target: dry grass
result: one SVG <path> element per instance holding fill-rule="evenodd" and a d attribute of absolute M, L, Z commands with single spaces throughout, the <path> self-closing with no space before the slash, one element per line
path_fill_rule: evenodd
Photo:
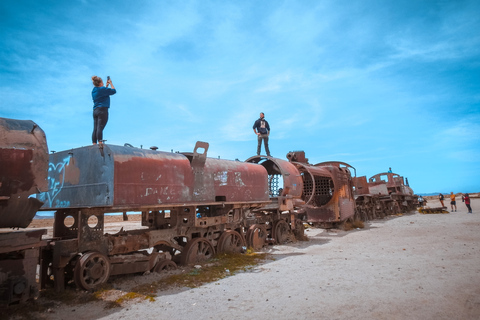
<path fill-rule="evenodd" d="M 343 224 L 343 230 L 345 231 L 349 231 L 355 229 L 363 229 L 365 226 L 363 221 L 359 220 L 354 220 L 353 222 L 347 221 L 346 220 Z"/>
<path fill-rule="evenodd" d="M 167 290 L 176 287 L 187 287 L 194 288 L 202 285 L 206 283 L 214 282 L 239 272 L 245 272 L 252 269 L 260 262 L 267 258 L 267 254 L 258 254 L 253 252 L 249 249 L 245 254 L 219 254 L 213 259 L 201 265 L 201 268 L 189 268 L 186 272 L 169 276 L 153 283 L 146 284 L 133 288 L 132 291 L 147 296 L 155 296 L 157 291 Z"/>

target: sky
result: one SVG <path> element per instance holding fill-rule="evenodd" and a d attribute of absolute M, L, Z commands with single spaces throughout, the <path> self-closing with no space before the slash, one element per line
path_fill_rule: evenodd
<path fill-rule="evenodd" d="M 104 132 L 107 144 L 122 145 L 126 143 L 145 148 L 155 146 L 164 151 L 192 152 L 196 141 L 209 142 L 208 157 L 243 161 L 256 154 L 257 139 L 251 126 L 263 111 L 271 129 L 269 144 L 272 156 L 283 159 L 289 151 L 304 150 L 311 164 L 327 161 L 343 161 L 356 168 L 356 175 L 369 177 L 391 169 L 406 178 L 415 193 L 480 192 L 480 1 L 447 0 L 443 1 L 386 1 L 382 0 L 314 1 L 226 1 L 43 1 L 1 0 L 0 8 L 0 117 L 33 120 L 45 131 L 50 151 L 59 151 L 90 145 L 93 126 L 92 76 L 111 77 L 117 92 L 111 99 L 109 120 Z"/>

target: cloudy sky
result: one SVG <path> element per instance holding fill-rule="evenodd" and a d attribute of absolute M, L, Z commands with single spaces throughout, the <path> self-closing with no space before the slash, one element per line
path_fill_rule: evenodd
<path fill-rule="evenodd" d="M 393 171 L 407 178 L 416 193 L 444 192 L 480 192 L 480 4 L 478 0 L 410 1 L 353 0 L 343 1 L 207 1 L 40 1 L 4 0 L 0 3 L 0 117 L 34 120 L 45 130 L 50 150 L 59 151 L 91 144 L 92 121 L 91 76 L 111 77 L 118 93 L 111 98 L 110 119 L 103 136 L 109 144 L 155 147 L 165 151 L 192 151 L 197 140 L 210 142 L 208 156 L 243 160 L 256 153 L 256 137 L 251 128 L 262 110 L 271 126 L 270 149 L 273 156 L 284 159 L 288 151 L 304 150 L 311 163 L 335 160 L 346 162 L 357 168 L 357 176 L 371 176 L 392 167 Z"/>

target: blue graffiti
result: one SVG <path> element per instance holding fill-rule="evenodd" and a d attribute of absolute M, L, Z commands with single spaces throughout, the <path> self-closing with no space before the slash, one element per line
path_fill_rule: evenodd
<path fill-rule="evenodd" d="M 57 199 L 56 201 L 55 199 L 55 207 L 60 208 L 66 208 L 70 206 L 70 201 L 66 200 L 62 201 Z"/>
<path fill-rule="evenodd" d="M 70 157 L 66 157 L 61 161 L 55 164 L 51 162 L 49 163 L 48 176 L 48 189 L 47 196 L 50 208 L 52 207 L 54 200 L 63 188 L 64 184 L 65 176 L 65 168 L 70 162 Z M 70 205 L 69 201 L 64 201 L 57 200 L 55 203 L 55 207 L 66 207 Z"/>

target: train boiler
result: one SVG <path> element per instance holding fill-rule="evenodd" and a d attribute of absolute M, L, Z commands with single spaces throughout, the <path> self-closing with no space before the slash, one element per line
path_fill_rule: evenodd
<path fill-rule="evenodd" d="M 158 270 L 168 267 L 174 267 L 175 263 L 192 264 L 212 257 L 215 252 L 240 251 L 245 246 L 246 218 L 252 209 L 269 203 L 267 172 L 264 167 L 244 162 L 207 158 L 208 143 L 197 142 L 193 153 L 172 153 L 124 146 L 106 145 L 95 145 L 50 154 L 48 177 L 49 190 L 38 197 L 45 203 L 41 210 L 55 210 L 55 218 L 53 234 L 54 239 L 43 253 L 41 282 L 46 285 L 53 276 L 55 288 L 61 291 L 67 282 L 73 279 L 77 286 L 87 290 L 96 288 L 112 275 Z M 104 213 L 135 211 L 141 212 L 143 229 L 119 232 L 115 234 L 104 233 Z"/>
<path fill-rule="evenodd" d="M 47 190 L 48 148 L 44 132 L 35 122 L 28 120 L 19 120 L 0 118 L 0 242 L 0 303 L 8 304 L 24 302 L 35 297 L 39 291 L 36 282 L 36 273 L 39 256 L 40 248 L 46 245 L 46 241 L 42 240 L 42 236 L 47 233 L 45 229 L 33 230 L 18 230 L 28 226 L 43 203 L 31 195 Z"/>
<path fill-rule="evenodd" d="M 266 168 L 269 176 L 269 195 L 278 197 L 280 203 L 286 204 L 288 209 L 292 207 L 297 216 L 307 222 L 324 227 L 331 227 L 352 218 L 355 212 L 355 202 L 353 194 L 352 176 L 349 168 L 355 169 L 344 162 L 324 162 L 313 165 L 309 164 L 304 151 L 297 151 L 286 154 L 288 161 L 271 157 L 253 156 L 245 161 L 260 164 Z"/>

